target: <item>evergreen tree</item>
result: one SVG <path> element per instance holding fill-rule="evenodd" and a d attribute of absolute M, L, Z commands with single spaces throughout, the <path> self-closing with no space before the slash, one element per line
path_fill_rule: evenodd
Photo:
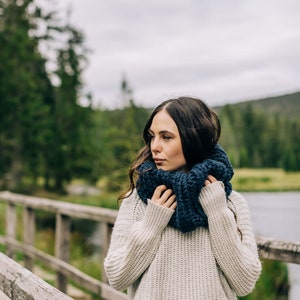
<path fill-rule="evenodd" d="M 67 42 L 58 52 L 58 67 L 56 73 L 59 79 L 60 83 L 56 89 L 55 100 L 55 107 L 54 116 L 55 120 L 52 144 L 51 148 L 53 152 L 49 158 L 48 164 L 48 168 L 51 172 L 55 183 L 54 189 L 59 190 L 63 190 L 64 184 L 70 181 L 76 172 L 77 164 L 81 157 L 87 154 L 85 151 L 86 146 L 82 143 L 89 123 L 89 115 L 90 109 L 79 106 L 79 99 L 81 95 L 82 83 L 81 77 L 86 57 L 86 50 L 84 47 L 84 38 L 82 33 L 70 25 L 67 25 L 62 32 L 67 36 Z"/>
<path fill-rule="evenodd" d="M 286 133 L 285 146 L 284 150 L 283 163 L 284 169 L 287 171 L 299 171 L 300 169 L 300 122 L 298 121 L 288 120 L 286 128 L 287 128 Z"/>
<path fill-rule="evenodd" d="M 0 0 L 0 42 L 1 46 L 0 57 L 0 156 L 0 183 L 10 189 L 17 189 L 21 186 L 23 177 L 32 178 L 32 183 L 36 183 L 39 177 L 43 176 L 47 188 L 54 187 L 62 191 L 64 184 L 74 176 L 78 176 L 84 167 L 87 173 L 88 166 L 82 159 L 90 146 L 83 143 L 82 137 L 87 137 L 86 130 L 91 109 L 80 107 L 79 101 L 82 84 L 81 76 L 84 66 L 86 51 L 83 44 L 84 40 L 82 33 L 69 25 L 63 26 L 56 16 L 55 11 L 44 13 L 34 0 L 19 1 L 9 0 Z M 60 46 L 57 56 L 57 70 L 56 74 L 46 71 L 46 60 L 41 53 L 40 46 L 46 43 L 57 45 L 57 35 L 60 41 L 67 38 Z M 59 86 L 54 85 L 51 80 L 55 76 L 60 82 Z M 42 23 L 44 30 L 38 28 Z"/>
<path fill-rule="evenodd" d="M 19 188 L 25 175 L 30 176 L 36 179 L 38 175 L 40 166 L 39 160 L 40 158 L 39 148 L 45 143 L 45 132 L 44 130 L 47 126 L 49 107 L 46 101 L 52 101 L 51 96 L 51 86 L 45 70 L 45 61 L 38 51 L 38 40 L 30 35 L 36 28 L 35 10 L 29 10 L 29 6 L 33 7 L 33 0 L 21 1 L 6 0 L 8 1 L 1 1 L 0 42 L 1 46 L 0 57 L 0 92 L 1 106 L 0 113 L 1 123 L 0 127 L 1 141 L 1 164 L 0 168 L 2 172 L 1 176 L 7 179 L 7 187 L 11 189 L 15 189 Z"/>

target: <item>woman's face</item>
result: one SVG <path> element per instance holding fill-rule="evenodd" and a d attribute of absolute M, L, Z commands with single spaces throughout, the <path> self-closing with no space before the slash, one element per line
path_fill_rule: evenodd
<path fill-rule="evenodd" d="M 155 115 L 152 121 L 152 123 L 149 129 L 150 142 L 150 146 L 153 159 L 158 169 L 161 169 L 165 171 L 172 171 L 184 168 L 186 165 L 186 161 L 183 154 L 181 140 L 177 126 L 173 119 L 169 115 L 166 110 L 162 110 Z"/>

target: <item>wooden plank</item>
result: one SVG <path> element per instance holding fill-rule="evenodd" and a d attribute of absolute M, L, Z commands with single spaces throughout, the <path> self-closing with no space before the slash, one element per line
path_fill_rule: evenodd
<path fill-rule="evenodd" d="M 7 205 L 6 218 L 6 235 L 11 238 L 15 239 L 16 237 L 17 218 L 16 206 L 12 203 L 10 203 Z M 14 253 L 10 247 L 8 245 L 6 253 L 9 257 L 13 257 Z"/>
<path fill-rule="evenodd" d="M 0 283 L 1 281 L 0 289 L 8 298 L 13 299 L 40 300 L 71 300 L 72 298 L 66 295 L 44 281 L 39 278 L 28 270 L 23 267 L 2 253 L 0 253 Z"/>
<path fill-rule="evenodd" d="M 66 262 L 70 261 L 69 260 L 70 252 L 70 240 L 71 218 L 68 216 L 62 215 L 58 213 L 57 212 L 56 218 L 55 241 L 55 256 L 60 259 Z M 68 284 L 67 278 L 63 273 L 59 272 L 57 274 L 57 288 L 65 293 L 67 289 L 67 282 Z"/>
<path fill-rule="evenodd" d="M 28 207 L 35 209 L 39 209 L 44 210 L 50 212 L 58 213 L 76 218 L 79 218 L 92 220 L 105 222 L 113 224 L 117 216 L 117 210 L 103 208 L 78 204 L 68 203 L 56 200 L 52 200 L 44 198 L 30 196 L 12 193 L 7 191 L 3 192 L 0 192 L 0 199 L 8 203 L 16 205 L 20 205 Z"/>
<path fill-rule="evenodd" d="M 293 263 L 300 264 L 300 243 L 296 243 L 292 242 L 276 240 L 274 238 L 262 237 L 257 237 L 256 239 L 259 251 L 260 257 L 267 259 L 282 261 L 288 263 Z"/>
<path fill-rule="evenodd" d="M 12 247 L 13 249 L 22 251 L 28 255 L 34 257 L 42 262 L 50 268 L 55 271 L 60 272 L 67 277 L 70 278 L 81 286 L 94 293 L 100 295 L 104 299 L 124 300 L 128 299 L 125 294 L 115 290 L 106 284 L 101 282 L 100 280 L 97 280 L 77 269 L 66 262 L 53 256 L 46 253 L 31 246 L 23 244 L 20 242 L 12 239 L 6 238 L 2 238 L 0 235 L 0 242 L 4 242 Z"/>
<path fill-rule="evenodd" d="M 10 298 L 5 295 L 7 294 L 4 294 L 1 290 L 0 293 L 0 299 L 3 300 L 12 300 Z"/>
<path fill-rule="evenodd" d="M 33 209 L 31 208 L 26 207 L 24 208 L 23 209 L 23 239 L 24 243 L 25 243 L 32 246 L 34 245 L 35 229 L 35 214 Z M 25 264 L 25 268 L 31 271 L 32 271 L 33 267 L 33 258 L 29 257 L 25 254 L 24 260 Z"/>
<path fill-rule="evenodd" d="M 101 226 L 102 245 L 102 249 L 101 253 L 102 259 L 103 261 L 107 253 L 110 243 L 110 242 L 112 231 L 113 226 L 110 224 L 106 223 L 102 223 Z M 108 283 L 108 279 L 107 278 L 102 264 L 102 282 L 107 283 Z"/>

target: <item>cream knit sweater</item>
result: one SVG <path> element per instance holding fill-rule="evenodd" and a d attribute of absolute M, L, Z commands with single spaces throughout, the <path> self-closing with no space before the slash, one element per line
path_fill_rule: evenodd
<path fill-rule="evenodd" d="M 191 232 L 183 233 L 167 225 L 174 211 L 155 204 L 149 200 L 147 206 L 139 199 L 135 191 L 130 197 L 123 200 L 113 231 L 110 247 L 107 256 L 104 261 L 104 267 L 111 286 L 116 289 L 123 291 L 128 289 L 129 299 L 154 300 L 209 300 L 236 299 L 236 295 L 246 295 L 253 289 L 261 271 L 261 264 L 258 257 L 257 248 L 252 228 L 250 214 L 245 199 L 233 190 L 227 202 L 222 182 L 216 182 L 203 188 L 199 198 L 204 210 L 208 217 L 209 229 L 201 227 Z"/>

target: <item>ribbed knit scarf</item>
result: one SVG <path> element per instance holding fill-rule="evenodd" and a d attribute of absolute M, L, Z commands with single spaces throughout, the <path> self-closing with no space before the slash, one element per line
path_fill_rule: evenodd
<path fill-rule="evenodd" d="M 142 201 L 147 204 L 147 199 L 151 199 L 156 187 L 160 185 L 165 185 L 172 190 L 176 196 L 177 206 L 175 211 L 169 223 L 169 225 L 180 230 L 182 232 L 188 232 L 193 230 L 200 226 L 208 227 L 207 217 L 199 201 L 199 195 L 206 179 L 208 175 L 212 175 L 218 180 L 224 182 L 225 192 L 228 197 L 232 190 L 230 181 L 233 175 L 233 168 L 224 150 L 220 145 L 216 145 L 213 154 L 207 159 L 200 163 L 195 164 L 189 172 L 179 171 L 165 171 L 156 168 L 153 162 L 147 161 L 140 165 L 138 169 L 139 175 L 137 182 L 137 192 Z"/>

